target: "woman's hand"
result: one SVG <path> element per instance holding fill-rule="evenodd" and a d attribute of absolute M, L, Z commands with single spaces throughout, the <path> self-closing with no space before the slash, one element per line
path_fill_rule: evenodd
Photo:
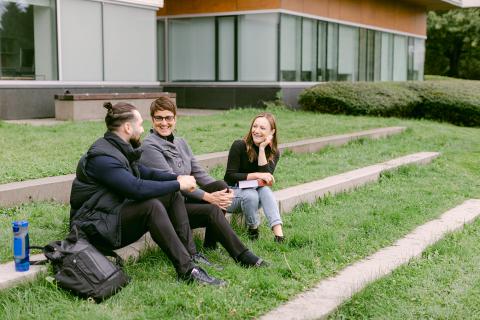
<path fill-rule="evenodd" d="M 232 191 L 228 189 L 224 189 L 224 190 L 217 191 L 212 193 L 205 192 L 203 199 L 204 200 L 212 204 L 216 205 L 222 209 L 225 210 L 229 207 L 232 202 L 233 198 L 233 191 Z"/>
<path fill-rule="evenodd" d="M 179 182 L 181 191 L 193 192 L 195 190 L 196 186 L 196 181 L 194 177 L 192 176 L 183 175 L 179 175 L 177 178 L 178 183 Z"/>
<path fill-rule="evenodd" d="M 275 181 L 274 177 L 271 173 L 265 172 L 258 172 L 257 175 L 257 179 L 261 179 L 267 183 L 265 184 L 273 184 Z"/>
<path fill-rule="evenodd" d="M 268 135 L 263 142 L 259 144 L 259 148 L 265 149 L 264 148 L 269 145 L 271 146 L 271 144 L 273 140 L 273 135 Z"/>

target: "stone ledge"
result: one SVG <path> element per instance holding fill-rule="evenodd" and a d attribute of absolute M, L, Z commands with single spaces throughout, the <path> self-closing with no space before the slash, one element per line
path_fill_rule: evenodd
<path fill-rule="evenodd" d="M 69 175 L 45 178 L 4 184 L 0 186 L 0 207 L 14 206 L 25 202 L 34 201 L 53 200 L 68 203 L 71 189 L 71 184 L 75 176 L 73 173 Z M 388 127 L 362 131 L 348 134 L 338 135 L 281 144 L 280 151 L 289 150 L 300 153 L 305 152 L 316 152 L 328 145 L 333 145 L 338 146 L 360 138 L 367 138 L 376 139 L 403 132 L 407 129 L 404 127 Z M 218 165 L 225 165 L 228 157 L 228 152 L 216 152 L 207 154 L 198 155 L 197 158 L 200 164 L 208 170 Z"/>
<path fill-rule="evenodd" d="M 423 152 L 398 158 L 379 164 L 351 171 L 345 173 L 309 183 L 274 192 L 280 207 L 281 213 L 285 214 L 291 210 L 294 206 L 303 202 L 312 202 L 325 194 L 334 194 L 352 189 L 363 185 L 369 182 L 377 180 L 381 172 L 393 169 L 399 166 L 416 163 L 424 164 L 430 161 L 439 155 L 439 153 L 431 152 Z M 0 266 L 0 289 L 12 286 L 21 281 L 33 278 L 35 274 L 45 270 L 36 266 L 27 273 L 14 272 L 13 261 Z M 130 258 L 137 259 L 142 251 L 147 247 L 155 245 L 149 234 L 147 234 L 135 243 L 115 251 L 126 260 Z M 205 231 L 201 228 L 194 231 L 199 237 Z M 34 260 L 44 255 L 37 255 Z M 226 217 L 230 221 L 231 215 Z"/>
<path fill-rule="evenodd" d="M 351 171 L 323 179 L 276 191 L 275 195 L 278 202 L 281 213 L 290 212 L 294 207 L 300 203 L 313 203 L 316 199 L 328 194 L 335 194 L 356 188 L 370 182 L 377 181 L 382 172 L 394 169 L 404 165 L 415 164 L 425 164 L 431 162 L 434 158 L 438 157 L 441 153 L 433 152 L 420 152 L 391 160 L 378 164 Z"/>
<path fill-rule="evenodd" d="M 300 294 L 296 297 L 260 318 L 264 320 L 283 319 L 324 319 L 346 300 L 375 280 L 387 275 L 400 266 L 419 256 L 429 246 L 441 239 L 448 233 L 462 228 L 465 224 L 473 222 L 480 214 L 480 199 L 471 199 L 444 213 L 438 218 L 416 228 L 410 233 L 390 246 L 382 249 L 372 255 L 345 268 L 336 275 L 320 282 L 312 289 Z"/>

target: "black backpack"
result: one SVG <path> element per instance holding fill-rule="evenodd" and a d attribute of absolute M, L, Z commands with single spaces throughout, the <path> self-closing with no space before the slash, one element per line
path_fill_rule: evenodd
<path fill-rule="evenodd" d="M 76 295 L 86 298 L 91 298 L 97 302 L 99 302 L 115 294 L 129 283 L 130 279 L 122 269 L 123 264 L 121 259 L 117 254 L 111 251 L 106 254 L 115 258 L 115 264 L 111 261 L 103 254 L 92 245 L 73 227 L 72 231 L 65 240 L 51 242 L 47 245 L 43 247 L 29 247 L 43 250 L 44 254 L 51 263 L 54 271 L 54 277 L 59 286 L 70 291 Z"/>

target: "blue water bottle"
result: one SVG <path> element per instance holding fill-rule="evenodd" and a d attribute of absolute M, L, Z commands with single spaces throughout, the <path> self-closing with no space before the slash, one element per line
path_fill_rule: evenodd
<path fill-rule="evenodd" d="M 21 272 L 28 271 L 30 266 L 29 257 L 29 244 L 28 225 L 28 221 L 23 220 L 21 221 L 16 221 L 12 222 L 13 232 L 14 236 L 13 247 L 15 267 L 15 271 Z"/>

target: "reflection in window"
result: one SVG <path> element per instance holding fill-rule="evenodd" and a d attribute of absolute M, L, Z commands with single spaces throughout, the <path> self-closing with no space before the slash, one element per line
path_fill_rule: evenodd
<path fill-rule="evenodd" d="M 413 67 L 413 75 L 412 80 L 423 80 L 424 76 L 424 72 L 425 50 L 425 40 L 416 38 L 414 40 Z"/>
<path fill-rule="evenodd" d="M 158 71 L 158 80 L 160 81 L 164 81 L 165 79 L 165 21 L 163 20 L 158 20 L 157 27 L 157 52 L 158 60 L 157 64 L 158 68 L 157 73 Z"/>
<path fill-rule="evenodd" d="M 327 32 L 327 57 L 326 61 L 327 63 L 326 76 L 325 81 L 337 81 L 338 55 L 338 24 L 334 23 L 328 23 Z"/>
<path fill-rule="evenodd" d="M 407 81 L 407 54 L 408 50 L 407 41 L 407 37 L 400 35 L 394 35 L 394 42 L 393 77 L 393 81 Z"/>
<path fill-rule="evenodd" d="M 316 32 L 317 30 L 316 25 L 316 21 L 311 19 L 303 18 L 302 21 L 302 59 L 301 74 L 300 81 L 314 81 L 316 78 Z"/>
<path fill-rule="evenodd" d="M 280 38 L 280 81 L 300 81 L 300 65 L 301 43 L 301 17 L 283 14 L 281 15 Z"/>
<path fill-rule="evenodd" d="M 52 80 L 57 79 L 56 59 L 55 20 L 55 0 L 23 0 L 21 1 L 0 1 L 0 80 Z"/>
<path fill-rule="evenodd" d="M 218 22 L 218 80 L 223 81 L 234 81 L 236 77 L 235 74 L 235 22 L 236 17 L 218 17 Z"/>
<path fill-rule="evenodd" d="M 408 40 L 408 80 L 423 80 L 423 70 L 425 49 L 424 44 L 424 40 L 422 39 L 413 38 L 409 37 Z"/>
<path fill-rule="evenodd" d="M 326 81 L 326 68 L 327 46 L 327 23 L 319 20 L 317 28 L 317 62 L 317 81 Z"/>
<path fill-rule="evenodd" d="M 357 77 L 356 73 L 357 69 L 358 57 L 358 28 L 346 26 L 341 25 L 339 29 L 339 40 L 338 49 L 339 59 L 338 72 L 337 81 L 355 81 Z"/>
<path fill-rule="evenodd" d="M 393 80 L 393 35 L 386 33 L 382 33 L 381 48 L 381 81 L 389 81 Z"/>
<path fill-rule="evenodd" d="M 239 81 L 277 81 L 277 68 L 278 40 L 277 33 L 279 21 L 279 15 L 275 13 L 271 14 L 252 14 L 239 16 L 238 39 L 239 43 L 238 62 Z"/>
<path fill-rule="evenodd" d="M 170 20 L 169 29 L 169 79 L 172 81 L 186 80 L 193 81 L 215 81 L 215 17 L 209 17 L 207 18 L 183 19 L 178 19 Z"/>

